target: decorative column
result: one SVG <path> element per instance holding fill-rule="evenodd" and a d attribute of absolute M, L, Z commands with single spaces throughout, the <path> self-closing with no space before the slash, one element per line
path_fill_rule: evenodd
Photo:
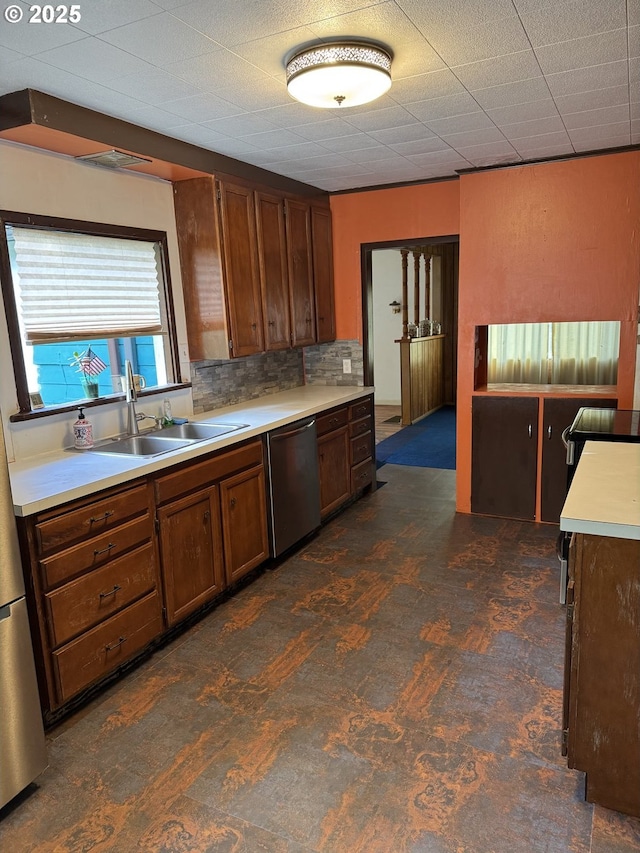
<path fill-rule="evenodd" d="M 407 340 L 408 338 L 408 258 L 409 250 L 405 249 L 401 249 L 402 263 L 402 339 Z"/>
<path fill-rule="evenodd" d="M 425 312 L 424 319 L 432 319 L 430 316 L 430 303 L 431 281 L 431 256 L 425 252 L 424 256 L 425 266 Z"/>
<path fill-rule="evenodd" d="M 417 328 L 419 326 L 420 318 L 420 264 L 421 250 L 418 249 L 413 251 L 414 263 L 414 322 Z"/>

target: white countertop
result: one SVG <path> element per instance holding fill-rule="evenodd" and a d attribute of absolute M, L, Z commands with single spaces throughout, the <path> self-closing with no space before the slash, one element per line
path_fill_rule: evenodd
<path fill-rule="evenodd" d="M 560 530 L 611 537 L 640 540 L 640 443 L 586 441 L 560 519 Z"/>
<path fill-rule="evenodd" d="M 190 420 L 199 422 L 208 421 L 248 424 L 244 428 L 211 440 L 204 441 L 154 457 L 132 457 L 86 451 L 62 450 L 11 463 L 9 467 L 15 515 L 24 517 L 161 470 L 168 467 L 232 445 L 338 405 L 348 403 L 374 392 L 372 387 L 307 385 L 276 393 L 235 405 L 195 415 Z"/>

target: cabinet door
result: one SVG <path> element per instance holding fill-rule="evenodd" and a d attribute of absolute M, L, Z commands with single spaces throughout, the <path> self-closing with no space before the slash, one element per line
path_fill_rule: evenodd
<path fill-rule="evenodd" d="M 264 351 L 263 328 L 255 226 L 255 216 L 253 191 L 245 187 L 224 183 L 218 183 L 220 205 L 223 251 L 231 346 L 230 351 L 232 356 L 243 356 Z"/>
<path fill-rule="evenodd" d="M 535 520 L 536 495 L 538 399 L 534 397 L 486 397 L 474 396 L 472 403 L 472 482 L 471 507 L 473 512 L 512 518 Z"/>
<path fill-rule="evenodd" d="M 315 343 L 315 310 L 313 285 L 310 207 L 307 203 L 286 198 L 285 203 L 286 229 L 292 336 L 292 346 L 305 346 Z"/>
<path fill-rule="evenodd" d="M 346 501 L 350 495 L 349 435 L 347 425 L 318 438 L 321 517 L 325 516 Z"/>
<path fill-rule="evenodd" d="M 313 272 L 315 295 L 317 338 L 318 343 L 334 341 L 336 336 L 335 321 L 333 267 L 331 213 L 329 209 L 311 207 L 313 259 Z"/>
<path fill-rule="evenodd" d="M 544 400 L 543 407 L 542 464 L 541 487 L 541 521 L 559 523 L 560 514 L 567 494 L 567 477 L 566 452 L 562 439 L 562 433 L 565 428 L 571 425 L 579 409 L 584 406 L 615 408 L 617 401 L 613 399 L 591 398 L 548 398 Z"/>
<path fill-rule="evenodd" d="M 230 583 L 238 579 L 267 559 L 269 553 L 266 514 L 266 498 L 264 470 L 261 466 L 241 473 L 222 481 L 220 485 L 226 580 Z"/>
<path fill-rule="evenodd" d="M 166 600 L 168 625 L 173 625 L 203 604 L 215 597 L 223 589 L 223 577 L 218 487 L 210 487 L 171 503 L 158 510 L 160 534 L 161 561 Z"/>
<path fill-rule="evenodd" d="M 264 327 L 264 336 L 266 351 L 285 349 L 291 346 L 291 332 L 285 230 L 284 207 L 282 198 L 257 191 L 255 197 L 258 256 Z"/>

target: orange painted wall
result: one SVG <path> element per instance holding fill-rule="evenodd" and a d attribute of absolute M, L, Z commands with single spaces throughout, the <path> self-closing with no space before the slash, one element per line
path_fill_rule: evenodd
<path fill-rule="evenodd" d="M 621 320 L 621 342 L 618 384 L 619 406 L 632 406 L 640 271 L 640 151 L 628 152 L 462 175 L 459 181 L 332 196 L 337 324 L 339 339 L 362 339 L 360 243 L 460 234 L 457 466 L 457 509 L 470 511 L 471 402 L 473 386 L 473 334 L 475 326 L 490 323 L 604 319 Z"/>
<path fill-rule="evenodd" d="M 400 188 L 331 196 L 333 226 L 334 278 L 336 301 L 336 327 L 338 340 L 362 339 L 361 272 L 361 243 L 416 239 L 425 237 L 454 235 L 459 233 L 459 180 L 453 180 Z"/>

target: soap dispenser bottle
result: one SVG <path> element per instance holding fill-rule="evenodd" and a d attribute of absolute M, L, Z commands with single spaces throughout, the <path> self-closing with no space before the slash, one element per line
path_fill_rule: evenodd
<path fill-rule="evenodd" d="M 92 425 L 84 416 L 83 408 L 81 406 L 78 411 L 78 420 L 73 424 L 74 442 L 75 449 L 87 449 L 93 447 Z"/>

